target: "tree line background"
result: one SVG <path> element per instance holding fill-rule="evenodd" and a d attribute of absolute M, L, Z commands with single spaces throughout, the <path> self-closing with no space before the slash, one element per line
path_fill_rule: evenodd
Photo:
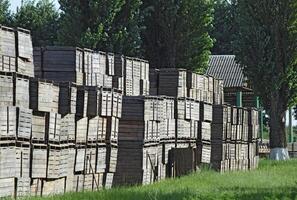
<path fill-rule="evenodd" d="M 0 24 L 11 26 L 18 26 L 32 30 L 33 46 L 58 45 L 77 46 L 96 50 L 107 51 L 130 56 L 142 57 L 149 60 L 152 67 L 174 67 L 185 68 L 202 73 L 207 69 L 209 56 L 213 54 L 236 54 L 236 59 L 241 65 L 245 74 L 252 83 L 255 94 L 261 97 L 262 105 L 269 115 L 271 148 L 286 147 L 286 139 L 284 118 L 288 107 L 297 104 L 297 0 L 165 0 L 59 0 L 60 9 L 55 8 L 54 4 L 49 0 L 25 0 L 20 8 L 14 13 L 9 12 L 9 0 L 0 0 Z"/>
<path fill-rule="evenodd" d="M 15 13 L 12 13 L 9 8 L 9 0 L 0 0 L 0 24 L 10 26 L 18 26 L 32 30 L 33 42 L 34 46 L 56 45 L 63 45 L 78 46 L 93 49 L 113 52 L 130 56 L 136 56 L 148 59 L 153 67 L 181 67 L 190 69 L 200 72 L 204 72 L 207 67 L 208 58 L 211 53 L 218 54 L 229 54 L 233 53 L 232 42 L 234 38 L 233 33 L 233 19 L 232 2 L 225 0 L 189 0 L 185 1 L 177 0 L 173 1 L 149 0 L 59 0 L 60 9 L 56 8 L 52 1 L 48 0 L 25 0 Z"/>

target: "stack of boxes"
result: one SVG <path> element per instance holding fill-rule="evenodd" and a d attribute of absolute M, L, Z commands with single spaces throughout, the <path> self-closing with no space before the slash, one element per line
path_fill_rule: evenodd
<path fill-rule="evenodd" d="M 44 49 L 35 49 L 35 71 L 39 77 L 47 77 L 54 80 L 34 79 L 33 52 L 31 37 L 27 30 L 19 29 L 12 29 L 2 26 L 0 31 L 1 39 L 0 54 L 1 59 L 0 80 L 0 103 L 1 123 L 0 136 L 1 140 L 0 147 L 0 166 L 1 170 L 0 177 L 0 197 L 13 196 L 35 196 L 54 194 L 73 191 L 98 189 L 103 187 L 108 188 L 112 185 L 117 162 L 117 145 L 118 127 L 122 106 L 122 93 L 116 89 L 92 86 L 76 86 L 84 83 L 83 65 L 86 61 L 82 60 L 85 52 L 77 48 L 48 47 Z M 61 52 L 65 53 L 61 58 Z"/>
<path fill-rule="evenodd" d="M 30 191 L 30 168 L 31 152 L 30 143 L 32 124 L 32 111 L 29 104 L 29 87 L 30 89 L 29 79 L 34 76 L 33 58 L 31 37 L 29 31 L 18 28 L 14 29 L 2 26 L 0 26 L 0 83 L 0 107 L 1 117 L 0 122 L 1 126 L 0 133 L 0 183 L 1 181 L 0 194 L 1 197 L 9 196 L 13 196 L 25 194 Z"/>
<path fill-rule="evenodd" d="M 85 49 L 66 47 L 34 48 L 34 68 L 31 36 L 27 30 L 0 27 L 0 115 L 0 197 L 30 195 L 35 196 L 55 194 L 74 191 L 95 190 L 105 187 L 109 188 L 115 185 L 148 184 L 170 177 L 180 176 L 196 170 L 202 164 L 209 164 L 214 168 L 221 171 L 255 169 L 258 164 L 258 111 L 253 109 L 240 108 L 223 105 L 223 94 L 222 81 L 180 69 L 156 69 L 149 71 L 149 63 L 144 60 Z M 34 72 L 38 78 L 34 78 Z M 37 79 L 44 78 L 49 80 Z"/>
<path fill-rule="evenodd" d="M 258 112 L 253 109 L 245 109 L 243 108 L 225 105 L 214 105 L 214 111 L 212 129 L 212 139 L 211 143 L 212 149 L 211 163 L 214 169 L 222 172 L 227 171 L 242 170 L 255 169 L 258 165 L 258 161 L 259 159 L 257 147 L 258 131 L 258 119 L 257 121 Z M 254 122 L 250 122 L 254 120 Z"/>
<path fill-rule="evenodd" d="M 59 83 L 62 82 L 72 82 L 78 85 L 114 88 L 121 90 L 126 96 L 149 95 L 149 77 L 148 73 L 149 69 L 149 65 L 147 61 L 141 59 L 128 57 L 119 55 L 86 49 L 82 49 L 75 47 L 36 47 L 34 50 L 34 60 L 36 77 L 44 79 L 52 80 Z"/>
<path fill-rule="evenodd" d="M 125 96 L 123 99 L 123 113 L 121 121 L 120 119 L 119 132 L 119 148 L 118 163 L 116 172 L 115 185 L 132 184 L 148 184 L 154 182 L 157 176 L 156 169 L 158 165 L 157 159 L 158 151 L 158 145 L 160 140 L 161 126 L 164 116 L 163 110 L 164 108 L 164 101 L 162 97 L 146 96 L 138 96 L 132 97 Z"/>

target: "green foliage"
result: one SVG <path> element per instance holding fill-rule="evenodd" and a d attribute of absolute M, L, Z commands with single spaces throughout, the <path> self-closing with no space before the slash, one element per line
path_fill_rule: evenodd
<path fill-rule="evenodd" d="M 297 200 L 297 169 L 296 171 L 297 160 L 277 162 L 266 160 L 261 160 L 259 169 L 257 170 L 246 172 L 233 172 L 222 174 L 210 170 L 206 170 L 189 176 L 176 179 L 169 179 L 153 185 L 145 186 L 138 186 L 127 188 L 119 188 L 108 190 L 104 190 L 97 192 L 73 193 L 65 194 L 67 195 L 39 198 L 32 198 L 33 200 L 37 199 L 48 200 L 85 200 L 89 199 L 112 200 L 186 200 L 235 200 L 239 199 L 244 200 L 258 200 L 293 199 Z"/>
<path fill-rule="evenodd" d="M 59 40 L 61 44 L 67 45 L 87 47 L 88 48 L 114 52 L 130 55 L 138 55 L 140 51 L 141 40 L 140 35 L 141 28 L 140 26 L 141 18 L 139 8 L 141 4 L 141 0 L 87 0 L 83 1 L 77 0 L 59 0 L 62 12 L 61 15 L 61 29 L 59 32 Z"/>
<path fill-rule="evenodd" d="M 35 0 L 27 0 L 18 10 L 14 16 L 13 21 L 14 26 L 22 27 L 31 30 L 31 33 L 33 41 L 33 45 L 35 46 L 54 45 L 57 41 L 57 31 L 59 27 L 59 22 L 58 24 L 59 17 L 59 13 L 55 7 L 53 2 L 49 0 L 40 0 L 36 2 Z"/>
<path fill-rule="evenodd" d="M 146 29 L 143 33 L 144 48 L 146 57 L 149 59 L 153 67 L 177 67 L 191 69 L 200 72 L 204 71 L 207 67 L 208 59 L 213 42 L 208 33 L 211 27 L 213 7 L 213 2 L 209 0 L 193 0 L 183 1 L 179 0 L 175 1 L 149 0 L 143 2 L 142 11 L 144 17 L 144 25 Z"/>
<path fill-rule="evenodd" d="M 233 47 L 237 32 L 238 32 L 238 26 L 236 22 L 236 17 L 237 1 L 235 0 L 215 0 L 214 9 L 214 16 L 213 27 L 214 27 L 211 32 L 211 37 L 215 39 L 214 46 L 212 49 L 212 54 L 215 55 L 233 55 L 234 53 L 233 51 L 234 47 Z"/>
<path fill-rule="evenodd" d="M 9 8 L 10 4 L 8 0 L 0 0 L 0 24 L 8 26 L 10 24 L 11 20 L 11 14 Z"/>
<path fill-rule="evenodd" d="M 282 107 L 285 111 L 289 104 L 296 102 L 297 88 L 297 3 L 293 0 L 283 0 L 277 1 L 265 0 L 261 1 L 255 0 L 243 0 L 238 2 L 238 16 L 240 28 L 237 39 L 236 46 L 236 55 L 238 60 L 244 67 L 244 71 L 253 84 L 254 90 L 261 97 L 267 111 L 271 109 L 271 99 L 276 94 L 280 96 Z"/>

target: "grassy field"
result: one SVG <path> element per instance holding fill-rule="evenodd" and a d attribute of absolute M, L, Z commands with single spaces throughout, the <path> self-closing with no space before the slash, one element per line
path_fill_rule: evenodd
<path fill-rule="evenodd" d="M 265 200 L 288 199 L 293 199 L 297 200 L 297 160 L 293 160 L 285 162 L 277 162 L 262 160 L 258 170 L 247 172 L 236 172 L 221 174 L 208 170 L 204 170 L 200 173 L 193 174 L 189 176 L 173 180 L 168 180 L 152 185 L 140 187 L 122 188 L 96 192 L 74 193 L 64 195 L 45 198 L 45 200 L 101 200 L 194 200 L 198 199 L 205 200 L 215 200 L 219 199 L 224 200 L 230 199 L 251 200 L 261 199 Z"/>

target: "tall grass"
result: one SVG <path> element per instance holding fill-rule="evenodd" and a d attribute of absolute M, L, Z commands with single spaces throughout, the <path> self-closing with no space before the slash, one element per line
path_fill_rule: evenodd
<path fill-rule="evenodd" d="M 292 199 L 297 200 L 297 160 L 278 162 L 265 160 L 261 161 L 259 169 L 257 170 L 246 172 L 233 172 L 222 174 L 207 170 L 174 180 L 166 180 L 156 184 L 147 186 L 138 186 L 127 188 L 118 188 L 110 190 L 106 190 L 95 192 L 71 193 L 60 196 L 47 197 L 46 200 L 130 200 L 218 200 L 236 199 L 245 200 L 261 200 Z M 40 198 L 32 198 L 35 199 L 42 199 Z"/>

